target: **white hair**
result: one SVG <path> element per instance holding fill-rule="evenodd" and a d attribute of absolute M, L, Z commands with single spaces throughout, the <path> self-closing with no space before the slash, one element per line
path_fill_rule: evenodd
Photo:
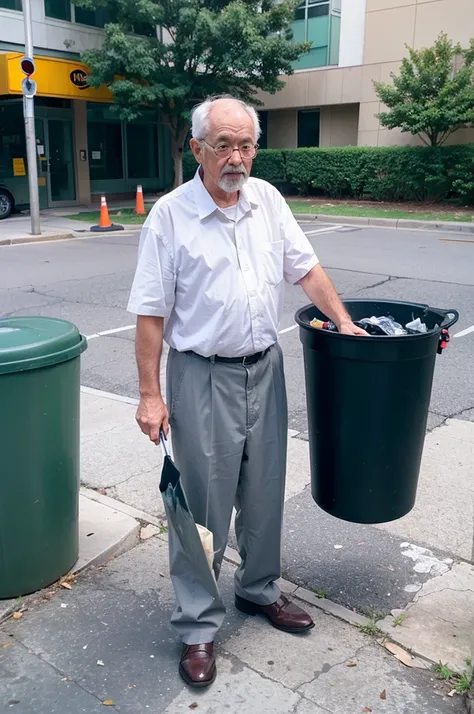
<path fill-rule="evenodd" d="M 258 141 L 261 133 L 259 116 L 254 107 L 230 95 L 219 95 L 207 99 L 193 108 L 192 113 L 192 137 L 200 141 L 205 139 L 209 132 L 209 116 L 213 103 L 221 99 L 228 99 L 236 102 L 239 106 L 245 110 L 252 120 L 254 126 L 255 140 Z"/>

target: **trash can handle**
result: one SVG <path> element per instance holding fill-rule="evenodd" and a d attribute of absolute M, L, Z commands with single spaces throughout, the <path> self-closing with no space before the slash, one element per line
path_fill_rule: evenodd
<path fill-rule="evenodd" d="M 442 312 L 445 312 L 445 318 L 442 323 L 441 327 L 446 329 L 451 327 L 453 325 L 458 322 L 459 318 L 459 312 L 455 309 L 451 309 L 447 310 L 443 310 Z"/>

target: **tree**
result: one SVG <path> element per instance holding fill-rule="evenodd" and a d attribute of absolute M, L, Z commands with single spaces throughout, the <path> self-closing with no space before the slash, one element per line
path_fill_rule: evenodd
<path fill-rule="evenodd" d="M 182 153 L 190 125 L 190 112 L 193 106 L 207 96 L 228 93 L 260 107 L 261 103 L 255 96 L 259 89 L 274 93 L 285 85 L 278 76 L 292 74 L 292 64 L 302 52 L 308 51 L 310 43 L 292 43 L 291 23 L 299 0 L 75 0 L 76 4 L 89 8 L 106 7 L 117 20 L 105 25 L 105 40 L 101 48 L 84 52 L 83 58 L 91 71 L 89 82 L 91 86 L 108 85 L 114 97 L 114 108 L 121 118 L 130 120 L 139 115 L 142 108 L 157 108 L 160 112 L 161 120 L 169 127 L 176 185 L 182 183 Z"/>
<path fill-rule="evenodd" d="M 400 128 L 402 132 L 409 132 L 420 137 L 425 144 L 432 146 L 442 146 L 449 136 L 460 128 L 472 125 L 474 121 L 474 39 L 468 49 L 462 49 L 459 44 L 454 45 L 443 32 L 431 48 L 416 50 L 407 46 L 409 57 L 402 59 L 399 77 L 392 73 L 393 85 L 374 82 L 377 95 L 388 109 L 377 115 L 382 126 L 392 129 Z"/>

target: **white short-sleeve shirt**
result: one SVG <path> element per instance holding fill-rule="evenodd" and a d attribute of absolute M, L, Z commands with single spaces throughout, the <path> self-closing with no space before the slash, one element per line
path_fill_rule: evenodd
<path fill-rule="evenodd" d="M 241 191 L 237 205 L 229 209 L 219 209 L 207 191 L 197 170 L 194 179 L 159 199 L 149 214 L 141 232 L 137 265 L 127 309 L 137 315 L 161 316 L 165 318 L 164 340 L 178 351 L 192 350 L 204 356 L 238 357 L 263 351 L 277 341 L 284 297 L 284 280 L 295 284 L 317 264 L 318 260 L 308 239 L 297 223 L 282 195 L 270 183 L 251 177 Z"/>

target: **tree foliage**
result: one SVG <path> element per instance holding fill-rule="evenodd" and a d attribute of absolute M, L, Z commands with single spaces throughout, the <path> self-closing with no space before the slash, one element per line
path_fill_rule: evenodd
<path fill-rule="evenodd" d="M 76 4 L 89 8 L 106 7 L 114 13 L 116 21 L 105 25 L 105 40 L 101 48 L 84 52 L 83 58 L 91 71 L 89 82 L 91 86 L 108 85 L 114 97 L 114 108 L 123 119 L 134 119 L 144 107 L 159 109 L 163 121 L 170 129 L 172 153 L 175 163 L 175 184 L 181 183 L 183 146 L 188 132 L 192 106 L 207 96 L 228 93 L 257 105 L 261 104 L 256 97 L 258 90 L 274 93 L 285 85 L 278 76 L 292 74 L 292 63 L 309 47 L 308 43 L 296 43 L 292 41 L 291 25 L 298 0 L 76 0 Z"/>
<path fill-rule="evenodd" d="M 441 33 L 432 47 L 417 50 L 407 47 L 409 54 L 402 62 L 399 75 L 391 74 L 393 84 L 374 82 L 377 95 L 388 109 L 377 115 L 381 125 L 389 129 L 398 128 L 405 132 L 420 136 L 424 143 L 431 146 L 442 146 L 452 133 L 463 127 L 470 126 L 474 123 L 474 40 L 471 40 L 470 47 L 465 49 L 449 40 L 446 34 Z"/>

